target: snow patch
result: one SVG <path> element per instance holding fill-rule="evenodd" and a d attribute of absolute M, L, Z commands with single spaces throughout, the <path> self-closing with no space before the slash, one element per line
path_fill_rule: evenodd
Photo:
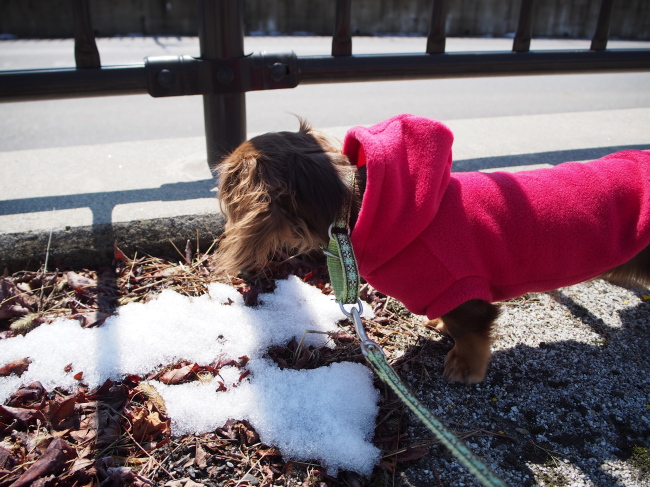
<path fill-rule="evenodd" d="M 251 374 L 235 388 L 240 372 L 237 368 L 223 368 L 220 375 L 227 385 L 227 391 L 217 392 L 218 382 L 196 382 L 178 385 L 154 384 L 165 400 L 175 435 L 209 432 L 222 425 L 229 419 L 247 419 L 253 426 L 264 443 L 277 446 L 287 459 L 320 461 L 333 476 L 340 468 L 368 475 L 378 460 L 380 451 L 370 443 L 377 413 L 378 392 L 372 386 L 372 374 L 361 364 L 340 363 L 312 370 L 280 370 L 275 363 L 262 357 L 270 346 L 285 344 L 293 338 L 301 339 L 306 330 L 325 332 L 336 331 L 336 324 L 342 317 L 338 304 L 315 288 L 292 277 L 285 281 L 278 281 L 275 293 L 262 295 L 262 305 L 254 308 L 245 306 L 241 295 L 230 286 L 217 283 L 210 285 L 208 294 L 190 299 L 172 291 L 164 291 L 153 301 L 125 305 L 99 328 L 82 329 L 77 320 L 59 319 L 48 325 L 42 325 L 28 334 L 0 341 L 0 365 L 26 357 L 33 361 L 22 377 L 0 377 L 0 401 L 4 401 L 23 384 L 40 381 L 47 390 L 59 387 L 73 391 L 78 383 L 73 376 L 83 371 L 83 382 L 94 388 L 109 379 L 118 380 L 128 374 L 145 375 L 183 359 L 207 366 L 222 354 L 234 358 L 248 356 L 250 360 L 246 367 Z M 305 345 L 323 346 L 329 341 L 326 334 L 306 333 Z M 64 372 L 70 363 L 73 369 Z"/>

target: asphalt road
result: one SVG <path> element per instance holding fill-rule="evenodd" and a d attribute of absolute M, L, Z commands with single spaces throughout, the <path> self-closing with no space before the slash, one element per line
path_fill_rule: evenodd
<path fill-rule="evenodd" d="M 650 73 L 639 73 L 508 77 L 300 86 L 296 89 L 248 93 L 247 98 L 248 128 L 250 133 L 296 128 L 291 112 L 305 117 L 315 126 L 325 128 L 375 123 L 398 113 L 408 112 L 447 121 L 453 120 L 650 107 Z M 87 145 L 127 141 L 179 138 L 203 135 L 202 101 L 200 97 L 154 99 L 146 95 L 0 104 L 0 151 Z M 74 65 L 72 40 L 2 40 L 0 44 L 0 69 L 19 69 L 70 66 Z M 98 39 L 98 48 L 104 65 L 138 63 L 147 55 L 180 54 L 198 55 L 198 38 L 131 38 Z M 302 37 L 248 37 L 245 42 L 246 51 L 279 51 L 294 50 L 299 55 L 328 54 L 330 38 Z M 353 53 L 423 52 L 426 41 L 423 37 L 386 37 L 382 38 L 353 38 Z M 448 39 L 447 51 L 511 50 L 511 39 Z M 533 40 L 532 49 L 588 49 L 589 41 L 545 40 Z M 610 41 L 610 48 L 648 47 L 649 42 Z"/>

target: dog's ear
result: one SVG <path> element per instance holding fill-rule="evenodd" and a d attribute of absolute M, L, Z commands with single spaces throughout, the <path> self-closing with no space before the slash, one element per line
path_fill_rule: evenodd
<path fill-rule="evenodd" d="M 268 214 L 269 196 L 260 177 L 258 164 L 259 154 L 252 144 L 245 142 L 218 165 L 218 198 L 221 210 L 226 218 L 225 237 L 221 240 L 217 254 L 217 265 L 219 269 L 232 274 L 253 266 L 261 259 L 260 255 L 264 253 L 264 258 L 268 257 L 264 235 L 263 215 Z M 261 238 L 264 245 L 259 246 Z"/>
<path fill-rule="evenodd" d="M 259 211 L 246 213 L 243 218 L 237 221 L 228 220 L 225 230 L 225 236 L 220 243 L 217 255 L 217 265 L 219 269 L 234 274 L 242 270 L 254 268 L 263 268 L 275 252 L 284 246 L 285 237 L 291 236 L 282 219 L 274 215 L 275 211 L 267 205 L 260 205 Z"/>
<path fill-rule="evenodd" d="M 354 171 L 347 159 L 328 137 L 313 130 L 306 121 L 300 119 L 299 133 L 285 132 L 264 134 L 242 144 L 220 164 L 218 196 L 222 211 L 227 218 L 226 237 L 222 240 L 217 256 L 217 263 L 222 269 L 234 272 L 250 267 L 263 267 L 277 250 L 310 251 L 327 241 L 327 229 L 352 193 L 343 176 L 346 171 Z"/>
<path fill-rule="evenodd" d="M 235 273 L 245 269 L 265 266 L 273 255 L 279 250 L 294 250 L 301 252 L 313 249 L 320 244 L 315 239 L 307 224 L 298 214 L 298 203 L 285 169 L 277 167 L 277 163 L 261 153 L 252 143 L 246 142 L 221 163 L 219 167 L 219 181 L 218 196 L 221 209 L 227 219 L 224 238 L 221 242 L 217 254 L 217 266 L 224 271 Z"/>

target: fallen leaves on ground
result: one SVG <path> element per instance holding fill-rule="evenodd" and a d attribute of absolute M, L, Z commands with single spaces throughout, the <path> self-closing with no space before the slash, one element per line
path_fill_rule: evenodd
<path fill-rule="evenodd" d="M 23 385 L 0 408 L 0 487 L 34 486 L 41 487 L 142 486 L 193 487 L 197 486 L 296 485 L 320 487 L 339 485 L 382 485 L 396 476 L 402 463 L 416 460 L 427 453 L 429 444 L 411 442 L 406 432 L 408 423 L 403 407 L 378 383 L 378 388 L 385 392 L 374 443 L 386 453 L 373 479 L 363 479 L 349 471 L 332 478 L 318 465 L 283 461 L 280 450 L 262 443 L 249 422 L 232 420 L 208 434 L 173 438 L 164 402 L 149 380 L 172 384 L 216 378 L 218 384 L 220 368 L 236 366 L 242 370 L 240 381 L 246 377 L 248 357 L 218 356 L 209 365 L 178 361 L 147 377 L 129 375 L 118 382 L 109 380 L 94 391 L 83 385 L 83 370 L 76 374 L 79 385 L 75 391 L 45 390 L 39 382 Z M 82 327 L 100 326 L 120 305 L 136 301 L 146 302 L 165 288 L 193 297 L 205 293 L 211 281 L 226 282 L 238 289 L 248 306 L 258 305 L 264 294 L 275 290 L 275 280 L 293 274 L 327 294 L 332 292 L 324 262 L 282 255 L 264 270 L 237 277 L 216 275 L 210 255 L 195 252 L 189 241 L 179 260 L 150 257 L 127 257 L 116 245 L 113 265 L 94 269 L 6 272 L 0 282 L 0 339 L 26 333 L 61 316 L 78 320 Z M 340 360 L 364 362 L 353 328 L 348 322 L 341 332 L 331 335 L 334 348 L 303 346 L 299 338 L 282 347 L 273 347 L 268 354 L 281 368 L 317 368 Z M 401 307 L 365 285 L 361 296 L 367 306 L 371 306 L 376 318 L 365 323 L 369 335 L 383 346 L 389 357 L 396 351 L 392 338 L 409 335 L 409 316 Z M 21 375 L 29 366 L 31 360 L 27 357 L 10 363 L 0 363 L 0 376 Z M 396 366 L 405 368 L 418 351 L 417 347 L 392 361 Z"/>

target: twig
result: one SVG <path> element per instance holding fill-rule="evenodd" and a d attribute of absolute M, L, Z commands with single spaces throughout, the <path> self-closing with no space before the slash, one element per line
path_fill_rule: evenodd
<path fill-rule="evenodd" d="M 130 438 L 134 443 L 149 459 L 149 460 L 159 464 L 162 469 L 172 480 L 176 478 L 168 471 L 154 458 L 149 454 L 131 434 L 130 432 L 125 429 L 124 431 Z M 136 473 L 136 474 L 140 480 L 144 481 L 150 484 L 150 485 L 154 485 L 150 480 Z M 122 417 L 126 417 L 122 415 Z M 128 418 L 127 419 L 128 422 Z"/>
<path fill-rule="evenodd" d="M 321 334 L 329 335 L 329 332 L 326 332 L 314 330 L 305 330 L 299 343 L 295 353 L 294 354 L 294 359 L 300 356 L 300 353 L 305 340 L 308 333 Z"/>
<path fill-rule="evenodd" d="M 238 487 L 244 480 L 244 479 L 261 461 L 266 455 L 266 452 L 261 455 L 261 456 L 248 470 L 237 483 L 234 487 Z"/>
<path fill-rule="evenodd" d="M 41 290 L 39 300 L 39 310 L 42 310 L 44 289 L 45 288 L 44 283 L 45 276 L 47 269 L 49 258 L 52 238 L 53 232 L 53 226 L 52 226 L 49 233 L 48 243 L 46 251 L 45 261 L 43 269 L 42 278 Z M 52 211 L 56 210 L 53 207 Z"/>
<path fill-rule="evenodd" d="M 383 305 L 383 310 L 386 311 L 389 303 L 391 299 L 391 297 L 387 295 L 386 298 L 386 299 Z"/>
<path fill-rule="evenodd" d="M 150 476 L 154 478 L 159 468 L 161 468 L 166 472 L 169 474 L 165 468 L 163 467 L 163 463 L 167 461 L 177 450 L 183 446 L 182 442 L 177 447 L 168 454 L 161 462 L 156 462 L 158 463 L 156 467 Z M 172 478 L 174 477 L 170 475 Z"/>
<path fill-rule="evenodd" d="M 180 251 L 171 239 L 168 239 L 171 244 L 182 258 L 184 262 L 185 260 L 184 254 L 180 252 Z"/>

